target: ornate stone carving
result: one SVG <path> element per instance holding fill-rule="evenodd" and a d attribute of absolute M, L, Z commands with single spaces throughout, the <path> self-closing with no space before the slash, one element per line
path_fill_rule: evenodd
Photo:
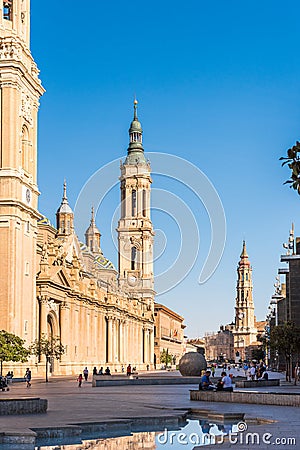
<path fill-rule="evenodd" d="M 30 97 L 24 93 L 22 93 L 21 100 L 20 112 L 20 116 L 22 117 L 31 125 L 33 124 L 32 109 L 32 103 Z"/>

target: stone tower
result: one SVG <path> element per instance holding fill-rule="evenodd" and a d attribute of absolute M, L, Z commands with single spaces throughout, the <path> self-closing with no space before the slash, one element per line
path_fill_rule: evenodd
<path fill-rule="evenodd" d="M 56 213 L 56 219 L 57 225 L 56 227 L 58 231 L 58 235 L 69 235 L 73 234 L 74 230 L 74 214 L 68 202 L 67 196 L 66 185 L 66 181 L 64 181 L 63 193 L 63 197 L 61 203 L 61 204 Z"/>
<path fill-rule="evenodd" d="M 93 254 L 97 255 L 102 253 L 101 250 L 100 242 L 101 234 L 95 223 L 94 207 L 92 207 L 91 218 L 90 224 L 88 228 L 85 233 L 85 237 L 86 245 L 90 250 Z"/>
<path fill-rule="evenodd" d="M 150 164 L 145 158 L 142 140 L 142 128 L 137 116 L 137 102 L 135 99 L 134 104 L 134 117 L 129 130 L 129 136 L 130 140 L 126 160 L 121 165 L 120 187 L 121 191 L 121 215 L 118 226 L 119 252 L 119 277 L 120 285 L 139 296 L 152 299 L 154 295 L 153 256 L 153 240 L 154 234 L 150 214 L 151 171 Z"/>
<path fill-rule="evenodd" d="M 40 98 L 44 91 L 38 76 L 39 72 L 30 52 L 29 45 L 30 23 L 30 0 L 8 0 L 0 3 L 0 131 L 1 135 L 0 148 L 0 256 L 1 263 L 0 278 L 0 328 L 19 335 L 29 343 L 36 338 L 36 243 L 38 211 L 37 160 L 37 118 Z"/>
<path fill-rule="evenodd" d="M 143 131 L 137 116 L 137 101 L 134 100 L 134 116 L 129 129 L 129 145 L 126 159 L 121 165 L 120 187 L 121 191 L 121 212 L 118 227 L 119 284 L 128 294 L 135 308 L 142 311 L 145 322 L 142 328 L 138 330 L 138 336 L 141 336 L 143 343 L 143 362 L 152 365 L 154 356 L 154 294 L 153 253 L 154 232 L 150 216 L 151 172 L 150 164 L 145 157 L 142 140 Z M 149 320 L 153 323 L 150 327 Z"/>
<path fill-rule="evenodd" d="M 237 270 L 238 277 L 237 286 L 237 293 L 235 311 L 235 325 L 233 333 L 234 335 L 234 347 L 236 356 L 245 359 L 246 353 L 246 348 L 252 343 L 256 341 L 257 333 L 255 326 L 254 306 L 252 293 L 253 289 L 252 276 L 252 268 L 249 261 L 245 241 L 243 241 L 243 247 Z"/>

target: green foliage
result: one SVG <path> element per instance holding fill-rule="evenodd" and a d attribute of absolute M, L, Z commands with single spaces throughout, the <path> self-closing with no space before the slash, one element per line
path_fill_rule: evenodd
<path fill-rule="evenodd" d="M 163 350 L 160 355 L 160 359 L 161 363 L 166 365 L 167 366 L 171 364 L 172 364 L 173 359 L 173 355 L 168 352 L 168 349 L 163 349 Z"/>
<path fill-rule="evenodd" d="M 299 353 L 300 349 L 300 331 L 293 322 L 285 322 L 285 323 L 274 327 L 271 329 L 270 338 L 270 345 L 271 349 L 277 351 L 283 355 L 285 359 L 286 365 L 286 378 L 291 382 L 291 363 L 293 354 Z"/>
<path fill-rule="evenodd" d="M 282 166 L 286 165 L 286 163 L 291 170 L 291 174 L 290 179 L 285 182 L 284 184 L 290 184 L 290 188 L 292 188 L 297 191 L 300 196 L 300 156 L 299 158 L 298 154 L 300 151 L 300 142 L 297 141 L 295 145 L 291 148 L 287 150 L 287 157 L 281 157 L 280 160 L 283 160 Z"/>
<path fill-rule="evenodd" d="M 36 340 L 35 341 L 30 347 L 30 349 L 31 353 L 39 357 L 39 358 L 43 355 L 47 357 L 53 357 L 57 359 L 59 359 L 62 354 L 64 354 L 65 350 L 63 345 L 61 343 L 59 338 L 56 338 L 48 339 L 46 335 L 42 334 L 41 338 Z"/>
<path fill-rule="evenodd" d="M 252 350 L 252 356 L 251 354 L 252 359 L 254 359 L 258 361 L 260 361 L 265 359 L 265 352 L 263 347 L 261 346 L 256 346 L 258 347 Z"/>
<path fill-rule="evenodd" d="M 6 330 L 0 330 L 0 356 L 1 370 L 0 372 L 2 376 L 2 366 L 3 362 L 20 362 L 18 361 L 25 362 L 28 360 L 28 356 L 30 355 L 30 351 L 24 347 L 25 341 L 19 337 L 11 333 L 4 331 Z"/>
<path fill-rule="evenodd" d="M 29 347 L 32 354 L 37 356 L 40 360 L 41 356 L 45 356 L 46 368 L 46 382 L 48 382 L 48 363 L 51 358 L 60 359 L 61 355 L 65 353 L 65 348 L 61 343 L 59 338 L 57 337 L 49 339 L 48 340 L 47 335 L 43 334 L 39 339 L 35 340 L 33 344 Z"/>

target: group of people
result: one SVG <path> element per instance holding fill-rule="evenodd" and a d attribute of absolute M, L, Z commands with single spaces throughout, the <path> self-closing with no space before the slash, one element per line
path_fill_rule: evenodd
<path fill-rule="evenodd" d="M 268 376 L 267 369 L 263 361 L 262 360 L 259 364 L 253 363 L 255 362 L 251 363 L 250 368 L 246 363 L 244 366 L 245 376 L 251 380 L 268 380 Z"/>
<path fill-rule="evenodd" d="M 79 374 L 78 378 L 77 379 L 78 383 L 78 387 L 81 387 L 82 385 L 83 379 L 88 382 L 88 378 L 89 372 L 87 367 L 84 368 L 83 373 Z M 93 375 L 111 375 L 111 372 L 109 367 L 108 367 L 104 370 L 102 366 L 101 366 L 98 372 L 96 367 L 93 368 Z"/>
<path fill-rule="evenodd" d="M 210 379 L 211 371 L 207 370 L 201 378 L 201 380 L 199 386 L 199 390 L 205 390 L 224 391 L 231 392 L 233 391 L 232 380 L 232 376 L 226 374 L 225 370 L 221 373 L 221 377 L 218 381 L 217 384 L 212 383 Z"/>

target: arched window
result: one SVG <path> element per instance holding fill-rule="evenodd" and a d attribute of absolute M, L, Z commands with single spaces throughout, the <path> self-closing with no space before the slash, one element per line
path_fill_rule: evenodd
<path fill-rule="evenodd" d="M 3 1 L 3 17 L 5 20 L 9 20 L 12 21 L 12 16 L 13 0 L 5 0 L 7 1 Z"/>
<path fill-rule="evenodd" d="M 131 252 L 131 270 L 135 270 L 136 268 L 136 263 L 137 251 L 136 247 L 132 247 Z"/>
<path fill-rule="evenodd" d="M 135 216 L 136 214 L 136 190 L 132 190 L 132 216 Z"/>

